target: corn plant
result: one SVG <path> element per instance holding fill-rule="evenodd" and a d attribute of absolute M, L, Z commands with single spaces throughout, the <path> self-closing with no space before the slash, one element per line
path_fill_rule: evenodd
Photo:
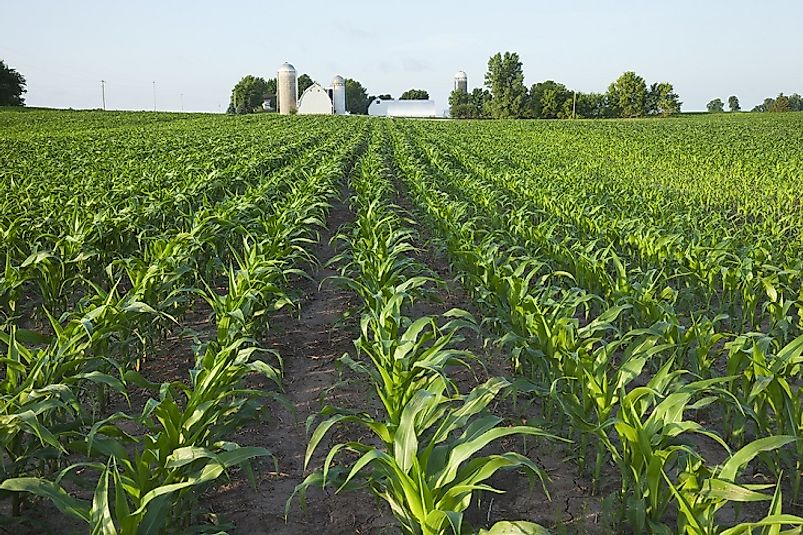
<path fill-rule="evenodd" d="M 307 465 L 325 435 L 336 425 L 354 423 L 369 429 L 384 446 L 378 447 L 367 442 L 352 441 L 335 445 L 328 452 L 323 467 L 306 478 L 293 492 L 304 494 L 310 486 L 334 484 L 339 491 L 357 486 L 366 486 L 389 505 L 404 533 L 417 534 L 463 533 L 463 513 L 469 506 L 475 491 L 501 492 L 484 482 L 499 470 L 522 469 L 544 482 L 545 473 L 527 457 L 514 452 L 484 455 L 478 453 L 501 438 L 518 435 L 558 438 L 533 426 L 504 426 L 502 418 L 489 414 L 487 407 L 501 391 L 511 385 L 504 379 L 492 378 L 465 396 L 448 395 L 446 381 L 442 379 L 417 392 L 403 409 L 399 425 L 395 429 L 366 415 L 338 412 L 321 422 L 312 435 L 304 458 Z M 332 470 L 332 463 L 339 453 L 349 451 L 359 456 L 346 469 Z M 527 533 L 535 533 L 536 526 L 523 524 L 520 529 Z"/>

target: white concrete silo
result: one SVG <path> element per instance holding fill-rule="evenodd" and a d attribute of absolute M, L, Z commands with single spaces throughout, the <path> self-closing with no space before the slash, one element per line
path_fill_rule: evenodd
<path fill-rule="evenodd" d="M 467 75 L 463 70 L 456 72 L 454 79 L 454 89 L 463 93 L 468 93 L 468 80 Z"/>
<path fill-rule="evenodd" d="M 334 77 L 332 83 L 333 105 L 334 115 L 342 115 L 346 113 L 346 95 L 345 80 L 339 75 Z"/>
<path fill-rule="evenodd" d="M 297 89 L 296 70 L 290 63 L 284 63 L 279 67 L 277 75 L 277 85 L 279 112 L 285 115 L 291 114 L 292 110 L 297 110 Z"/>

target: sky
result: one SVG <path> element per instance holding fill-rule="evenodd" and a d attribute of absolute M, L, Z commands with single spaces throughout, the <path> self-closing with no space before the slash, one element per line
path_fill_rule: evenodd
<path fill-rule="evenodd" d="M 225 112 L 232 86 L 246 73 L 271 78 L 285 60 L 326 86 L 336 74 L 360 81 L 370 94 L 389 93 L 396 97 L 409 88 L 425 88 L 441 109 L 446 107 L 456 70 L 467 71 L 470 88 L 482 86 L 489 56 L 509 50 L 520 54 L 527 86 L 551 78 L 579 91 L 603 92 L 623 71 L 634 70 L 649 82 L 672 82 L 685 111 L 704 110 L 708 101 L 736 94 L 745 110 L 780 92 L 803 93 L 803 11 L 790 1 L 703 0 L 666 2 L 623 0 L 505 1 L 451 1 L 359 2 L 354 0 L 286 2 L 240 0 L 236 2 L 187 1 L 3 0 L 0 58 L 27 78 L 26 105 L 62 108 L 96 108 L 101 106 L 101 80 L 105 80 L 107 109 L 154 109 L 163 110 Z"/>

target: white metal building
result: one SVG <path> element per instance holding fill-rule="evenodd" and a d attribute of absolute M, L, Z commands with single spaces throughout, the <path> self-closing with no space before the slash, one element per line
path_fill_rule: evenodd
<path fill-rule="evenodd" d="M 376 99 L 369 105 L 368 112 L 370 116 L 407 117 L 411 117 L 426 118 L 438 116 L 435 101 L 431 100 L 388 100 Z"/>

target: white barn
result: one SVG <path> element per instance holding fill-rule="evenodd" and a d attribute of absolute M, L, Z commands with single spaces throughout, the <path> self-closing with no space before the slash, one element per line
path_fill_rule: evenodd
<path fill-rule="evenodd" d="M 404 117 L 429 118 L 438 116 L 435 101 L 431 100 L 389 100 L 376 99 L 369 105 L 368 112 L 370 116 Z"/>
<path fill-rule="evenodd" d="M 345 80 L 340 76 L 336 76 L 333 80 L 331 88 L 325 88 L 318 83 L 314 83 L 303 92 L 299 100 L 298 105 L 297 112 L 302 115 L 315 114 L 330 115 L 334 114 L 341 115 L 346 113 L 345 98 Z"/>

